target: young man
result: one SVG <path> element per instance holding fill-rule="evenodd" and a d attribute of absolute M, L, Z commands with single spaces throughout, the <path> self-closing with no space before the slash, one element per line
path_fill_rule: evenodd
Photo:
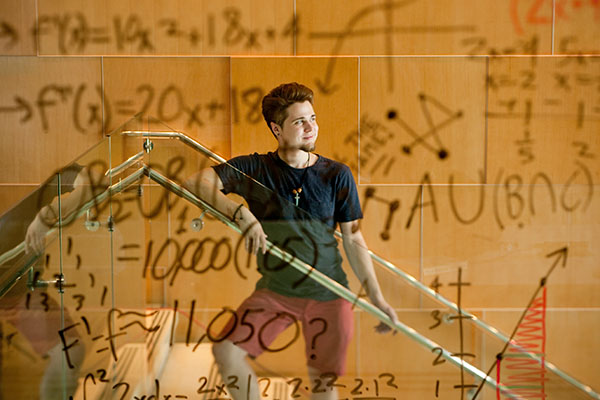
<path fill-rule="evenodd" d="M 253 294 L 237 309 L 237 324 L 234 318 L 223 331 L 228 334 L 225 340 L 214 344 L 213 351 L 222 376 L 256 377 L 244 358 L 261 354 L 278 335 L 292 323 L 301 323 L 305 341 L 308 368 L 311 380 L 325 373 L 344 374 L 347 346 L 353 334 L 353 317 L 351 304 L 267 252 L 267 237 L 273 243 L 346 287 L 348 282 L 341 266 L 342 261 L 333 232 L 338 223 L 343 235 L 343 246 L 355 274 L 365 287 L 371 302 L 397 322 L 395 311 L 383 298 L 364 239 L 359 229 L 358 221 L 362 216 L 356 186 L 348 166 L 313 153 L 318 133 L 312 90 L 298 83 L 279 85 L 265 96 L 262 103 L 263 117 L 278 143 L 277 151 L 233 158 L 228 163 L 204 170 L 188 180 L 186 185 L 238 224 L 244 234 L 247 251 L 258 255 L 259 270 L 262 275 Z M 248 202 L 249 208 L 240 205 L 223 195 L 231 192 L 239 193 Z M 332 390 L 325 393 L 313 394 L 322 398 L 336 398 L 338 393 Z M 259 398 L 256 381 L 250 385 L 253 398 Z M 325 328 L 314 349 L 310 340 Z M 238 393 L 231 393 L 234 398 L 246 398 L 245 387 Z M 386 332 L 391 329 L 383 323 L 376 327 L 377 332 Z"/>

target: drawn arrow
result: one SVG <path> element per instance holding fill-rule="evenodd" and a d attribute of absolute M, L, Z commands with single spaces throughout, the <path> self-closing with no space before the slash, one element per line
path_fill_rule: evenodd
<path fill-rule="evenodd" d="M 543 280 L 547 280 L 547 279 L 553 271 L 556 266 L 562 261 L 562 267 L 565 268 L 568 254 L 568 247 L 566 246 L 564 247 L 546 255 L 546 258 L 549 258 L 556 257 L 556 258 L 545 277 L 544 276 Z"/>
<path fill-rule="evenodd" d="M 22 98 L 18 96 L 15 96 L 14 99 L 16 106 L 12 107 L 0 107 L 0 112 L 20 112 L 24 110 L 25 114 L 20 120 L 20 122 L 24 122 L 30 119 L 32 114 L 32 110 L 29 104 Z"/>
<path fill-rule="evenodd" d="M 339 56 L 343 45 L 346 39 L 353 36 L 355 26 L 362 20 L 370 15 L 381 11 L 386 12 L 391 12 L 395 9 L 405 6 L 416 0 L 407 0 L 394 3 L 387 0 L 384 2 L 367 6 L 363 8 L 352 17 L 350 18 L 345 27 L 341 32 L 336 32 L 327 36 L 332 35 L 336 40 L 327 65 L 325 76 L 323 80 L 316 78 L 315 83 L 321 93 L 329 95 L 339 88 L 339 85 L 332 85 L 332 83 L 337 56 Z M 309 38 L 317 38 L 323 35 L 319 33 L 312 33 Z"/>
<path fill-rule="evenodd" d="M 330 62 L 328 66 L 328 71 L 324 81 L 318 78 L 315 79 L 315 84 L 320 93 L 327 95 L 331 94 L 338 89 L 339 89 L 339 85 L 331 85 L 332 75 L 331 71 L 333 70 L 334 66 L 334 62 Z"/>
<path fill-rule="evenodd" d="M 556 267 L 561 260 L 563 269 L 566 265 L 568 250 L 568 246 L 566 246 L 546 255 L 547 258 L 557 257 L 556 258 L 549 271 L 540 281 L 540 283 L 530 300 L 528 304 L 525 308 L 510 337 L 505 343 L 501 352 L 497 354 L 496 359 L 501 360 L 515 336 L 517 331 L 525 316 L 540 292 L 547 282 L 547 280 L 555 267 Z M 491 366 L 486 375 L 486 378 L 481 381 L 476 391 L 472 397 L 472 399 L 476 399 L 487 379 L 498 364 L 494 362 Z"/>

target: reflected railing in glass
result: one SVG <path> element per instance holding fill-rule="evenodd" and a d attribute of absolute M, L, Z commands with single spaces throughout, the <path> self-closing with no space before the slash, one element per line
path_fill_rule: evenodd
<path fill-rule="evenodd" d="M 96 195 L 87 210 L 81 207 L 74 223 L 64 225 L 63 244 L 51 254 L 59 254 L 67 285 L 75 284 L 77 293 L 68 288 L 64 296 L 65 312 L 72 323 L 63 321 L 63 356 L 69 356 L 79 375 L 75 399 L 94 393 L 95 399 L 118 395 L 215 395 L 219 387 L 228 396 L 235 386 L 246 389 L 249 381 L 246 376 L 226 375 L 221 384 L 210 346 L 227 338 L 229 320 L 259 335 L 267 331 L 264 325 L 252 326 L 231 311 L 251 292 L 257 279 L 256 260 L 245 253 L 243 232 L 225 215 L 191 192 L 186 179 L 196 171 L 225 161 L 193 140 L 149 120 L 135 120 L 134 129 L 121 129 L 118 138 L 115 132 L 110 139 L 111 156 L 103 173 L 108 181 L 105 191 Z M 324 373 L 312 381 L 306 373 L 304 358 L 316 355 L 310 351 L 321 335 L 318 330 L 302 344 L 300 324 L 289 318 L 290 326 L 279 339 L 265 346 L 262 357 L 249 361 L 258 375 L 256 383 L 262 393 L 290 398 L 326 392 L 336 386 L 342 396 L 374 395 L 395 397 L 410 394 L 420 398 L 433 394 L 444 397 L 460 390 L 472 397 L 484 379 L 489 384 L 479 396 L 496 397 L 495 374 L 490 374 L 496 355 L 506 350 L 514 359 L 522 355 L 545 369 L 544 387 L 549 398 L 587 398 L 596 396 L 577 387 L 547 361 L 514 341 L 507 347 L 508 337 L 455 304 L 371 252 L 373 259 L 399 278 L 394 290 L 402 291 L 420 307 L 411 310 L 393 304 L 402 322 L 394 325 L 387 315 L 363 299 L 365 289 L 351 281 L 354 292 L 318 272 L 313 266 L 316 257 L 337 257 L 333 229 L 251 179 L 242 178 L 249 203 L 265 213 L 264 228 L 269 238 L 268 253 L 258 258 L 264 272 L 276 274 L 283 271 L 290 282 L 301 285 L 312 280 L 353 304 L 355 338 L 350 342 L 346 376 Z M 406 334 L 384 337 L 373 335 L 372 328 L 379 319 Z M 290 220 L 267 219 L 271 209 L 284 210 Z M 519 398 L 518 388 L 500 386 L 504 396 Z M 374 365 L 367 353 L 377 354 L 381 363 Z M 182 365 L 195 372 L 182 374 Z M 327 321 L 313 320 L 325 329 Z M 78 352 L 84 351 L 86 357 L 78 359 Z M 412 345 L 417 341 L 426 351 Z M 526 390 L 540 389 L 532 384 Z"/>

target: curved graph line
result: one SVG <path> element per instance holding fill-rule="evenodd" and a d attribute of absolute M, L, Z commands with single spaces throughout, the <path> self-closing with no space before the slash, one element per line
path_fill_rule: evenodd
<path fill-rule="evenodd" d="M 387 0 L 381 3 L 365 7 L 357 12 L 348 22 L 343 30 L 339 32 L 313 32 L 309 33 L 309 39 L 321 39 L 334 38 L 336 39 L 327 64 L 325 75 L 323 80 L 316 78 L 315 83 L 322 93 L 331 93 L 337 89 L 339 85 L 331 85 L 332 79 L 336 64 L 336 56 L 340 55 L 341 49 L 346 39 L 350 37 L 383 34 L 385 47 L 389 55 L 393 54 L 392 43 L 392 35 L 400 33 L 437 33 L 472 32 L 476 30 L 475 26 L 448 26 L 430 27 L 426 26 L 396 27 L 392 26 L 392 12 L 397 9 L 404 7 L 412 3 L 416 2 L 416 0 L 407 0 L 396 2 Z M 364 30 L 354 30 L 355 25 L 365 18 L 376 12 L 384 11 L 386 24 L 384 27 L 363 29 Z M 388 59 L 389 91 L 393 91 L 392 60 Z"/>

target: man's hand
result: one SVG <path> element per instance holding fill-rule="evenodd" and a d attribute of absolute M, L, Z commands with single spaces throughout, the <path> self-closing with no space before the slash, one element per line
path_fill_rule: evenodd
<path fill-rule="evenodd" d="M 39 254 L 43 252 L 45 247 L 45 236 L 49 229 L 48 225 L 42 221 L 38 214 L 31 224 L 29 226 L 26 233 L 25 242 L 25 250 L 27 254 L 35 253 Z"/>
<path fill-rule="evenodd" d="M 343 245 L 351 266 L 357 277 L 363 284 L 370 299 L 372 304 L 389 316 L 392 322 L 396 325 L 399 321 L 394 310 L 385 300 L 382 295 L 368 250 L 367 245 L 362 235 L 358 221 L 344 222 L 340 224 L 340 228 L 343 235 Z M 390 332 L 393 328 L 382 322 L 375 327 L 376 332 L 381 333 Z"/>
<path fill-rule="evenodd" d="M 372 303 L 390 317 L 394 324 L 397 324 L 399 321 L 395 311 L 385 300 L 381 298 L 382 299 L 372 299 Z M 382 334 L 391 331 L 393 328 L 382 322 L 375 327 L 375 331 Z M 397 330 L 394 330 L 394 334 L 396 334 Z"/>
<path fill-rule="evenodd" d="M 237 223 L 240 228 L 245 239 L 245 247 L 248 252 L 252 254 L 257 254 L 258 250 L 261 249 L 263 255 L 267 250 L 267 244 L 266 240 L 267 236 L 264 232 L 260 223 L 252 213 L 246 207 L 242 207 L 238 213 L 240 216 L 236 218 L 235 222 Z"/>

